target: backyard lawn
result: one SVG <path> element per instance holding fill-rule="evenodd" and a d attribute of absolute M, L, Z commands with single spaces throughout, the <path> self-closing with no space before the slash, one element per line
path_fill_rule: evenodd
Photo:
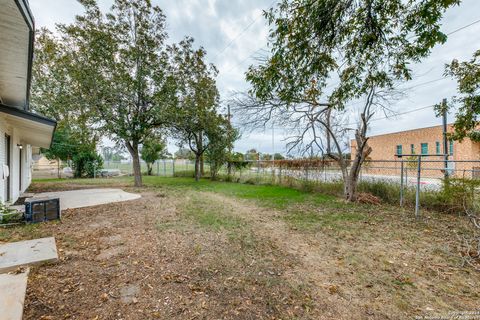
<path fill-rule="evenodd" d="M 480 280 L 478 272 L 461 265 L 457 250 L 457 233 L 469 232 L 467 221 L 462 217 L 425 211 L 421 220 L 417 221 L 410 210 L 384 205 L 349 204 L 335 197 L 303 192 L 286 187 L 203 181 L 196 183 L 190 178 L 145 177 L 145 188 L 133 188 L 131 178 L 79 180 L 43 180 L 34 182 L 30 188 L 32 192 L 79 189 L 93 187 L 119 187 L 129 192 L 141 193 L 142 198 L 132 201 L 64 211 L 62 221 L 0 230 L 0 242 L 55 236 L 60 255 L 59 263 L 34 267 L 29 278 L 25 309 L 25 319 L 371 319 L 411 319 L 415 317 L 441 315 L 478 308 Z"/>

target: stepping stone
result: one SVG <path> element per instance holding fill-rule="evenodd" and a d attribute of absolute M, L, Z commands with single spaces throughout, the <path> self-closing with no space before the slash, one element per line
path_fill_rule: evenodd
<path fill-rule="evenodd" d="M 58 260 L 58 257 L 55 240 L 52 236 L 48 238 L 44 238 L 24 241 L 2 244 L 0 246 L 0 273 L 5 273 L 19 268 L 17 267 L 49 262 L 54 262 Z"/>
<path fill-rule="evenodd" d="M 123 238 L 119 235 L 113 235 L 111 236 L 106 237 L 102 237 L 98 240 L 103 243 L 109 245 L 120 245 L 124 243 L 124 242 Z"/>
<path fill-rule="evenodd" d="M 118 246 L 120 247 L 113 247 L 108 249 L 102 250 L 100 254 L 99 254 L 94 258 L 98 261 L 107 260 L 111 258 L 119 255 L 125 252 L 126 250 L 126 248 L 122 246 Z"/>
<path fill-rule="evenodd" d="M 28 274 L 29 270 L 27 270 L 18 274 L 0 274 L 0 319 L 5 320 L 21 320 L 23 315 L 23 310 L 26 291 Z"/>
<path fill-rule="evenodd" d="M 134 303 L 138 302 L 136 297 L 139 293 L 140 289 L 138 285 L 137 284 L 134 284 L 120 288 L 120 299 L 122 303 L 127 304 Z"/>

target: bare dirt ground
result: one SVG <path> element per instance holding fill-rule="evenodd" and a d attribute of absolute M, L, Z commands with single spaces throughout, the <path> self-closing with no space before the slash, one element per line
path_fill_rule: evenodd
<path fill-rule="evenodd" d="M 471 269 L 460 267 L 454 253 L 455 240 L 452 229 L 463 230 L 455 216 L 432 215 L 423 222 L 415 221 L 395 209 L 382 207 L 353 209 L 336 202 L 326 205 L 297 204 L 280 209 L 272 209 L 255 202 L 212 192 L 161 187 L 140 189 L 124 188 L 128 192 L 140 192 L 143 198 L 133 201 L 65 211 L 62 221 L 0 231 L 0 242 L 55 235 L 60 255 L 58 263 L 33 268 L 29 280 L 24 319 L 411 319 L 416 317 L 478 309 L 480 279 L 479 274 Z M 37 191 L 84 188 L 80 185 L 35 184 L 33 189 Z M 333 215 L 331 210 L 342 211 L 342 215 Z"/>

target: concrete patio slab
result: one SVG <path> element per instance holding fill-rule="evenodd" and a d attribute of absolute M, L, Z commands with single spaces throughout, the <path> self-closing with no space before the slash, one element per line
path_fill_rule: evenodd
<path fill-rule="evenodd" d="M 140 198 L 141 195 L 126 192 L 120 189 L 100 188 L 102 189 L 87 189 L 67 191 L 38 193 L 33 196 L 33 198 L 59 198 L 60 202 L 61 210 L 93 206 L 98 205 L 119 202 L 133 200 Z"/>
<path fill-rule="evenodd" d="M 0 247 L 0 273 L 5 273 L 16 269 L 21 266 L 33 265 L 34 264 L 57 261 L 58 257 L 55 240 L 52 236 L 48 238 L 45 238 L 1 244 Z"/>
<path fill-rule="evenodd" d="M 26 292 L 28 272 L 28 270 L 18 274 L 0 274 L 0 320 L 18 320 L 22 319 L 25 296 Z"/>

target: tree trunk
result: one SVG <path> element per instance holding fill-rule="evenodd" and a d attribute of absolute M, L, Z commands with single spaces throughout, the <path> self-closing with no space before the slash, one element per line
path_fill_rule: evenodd
<path fill-rule="evenodd" d="M 197 153 L 195 160 L 195 181 L 199 181 L 201 173 L 200 171 L 200 167 L 201 155 L 198 155 Z"/>
<path fill-rule="evenodd" d="M 357 144 L 357 148 L 355 153 L 355 157 L 352 163 L 351 168 L 346 180 L 344 180 L 345 186 L 345 197 L 347 201 L 353 202 L 357 200 L 357 188 L 358 180 L 362 165 L 367 157 L 372 152 L 372 148 L 367 144 L 368 139 L 365 134 L 366 130 L 357 130 L 355 136 Z"/>
<path fill-rule="evenodd" d="M 204 171 L 204 159 L 203 152 L 200 157 L 200 175 L 203 176 L 204 176 L 205 172 Z M 197 149 L 199 150 L 203 150 L 203 132 L 200 132 L 199 135 L 199 139 Z"/>
<path fill-rule="evenodd" d="M 140 161 L 138 149 L 138 143 L 136 142 L 131 143 L 127 142 L 126 145 L 127 149 L 132 157 L 133 163 L 134 182 L 134 186 L 137 187 L 141 187 L 142 185 L 142 179 Z"/>
<path fill-rule="evenodd" d="M 355 202 L 357 199 L 357 190 L 358 176 L 350 175 L 348 175 L 348 177 L 344 184 L 345 184 L 344 191 L 346 200 L 350 202 Z"/>
<path fill-rule="evenodd" d="M 150 176 L 152 175 L 153 165 L 152 163 L 147 163 L 147 175 Z"/>

